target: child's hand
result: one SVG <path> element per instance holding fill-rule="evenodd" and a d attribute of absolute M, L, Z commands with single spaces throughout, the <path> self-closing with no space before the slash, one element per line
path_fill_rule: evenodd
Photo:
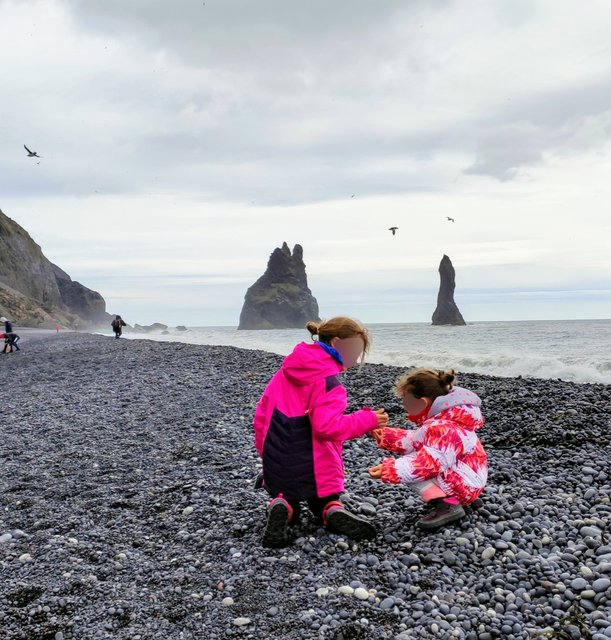
<path fill-rule="evenodd" d="M 370 477 L 374 479 L 380 479 L 382 476 L 382 464 L 379 464 L 369 468 L 368 472 Z"/>
<path fill-rule="evenodd" d="M 388 424 L 389 418 L 388 414 L 386 413 L 384 409 L 379 409 L 375 411 L 378 423 L 378 428 L 384 427 Z"/>
<path fill-rule="evenodd" d="M 370 436 L 375 440 L 377 446 L 379 447 L 382 441 L 383 437 L 383 433 L 381 428 L 378 428 L 373 430 L 369 432 Z"/>

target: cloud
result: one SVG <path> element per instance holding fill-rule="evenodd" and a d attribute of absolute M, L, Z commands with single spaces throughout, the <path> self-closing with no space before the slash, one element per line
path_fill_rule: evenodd
<path fill-rule="evenodd" d="M 543 159 L 543 150 L 547 146 L 541 131 L 533 125 L 509 125 L 497 128 L 481 138 L 478 143 L 477 153 L 475 162 L 465 170 L 466 174 L 486 175 L 495 177 L 502 181 L 513 179 L 521 167 L 541 163 Z"/>

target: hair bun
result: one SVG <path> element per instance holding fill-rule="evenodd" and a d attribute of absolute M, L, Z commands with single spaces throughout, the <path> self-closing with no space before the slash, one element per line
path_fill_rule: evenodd
<path fill-rule="evenodd" d="M 312 336 L 318 335 L 319 328 L 318 324 L 312 321 L 309 321 L 306 325 L 305 329 L 306 328 Z"/>
<path fill-rule="evenodd" d="M 445 387 L 450 387 L 455 379 L 455 373 L 454 369 L 450 369 L 445 371 L 438 371 L 438 376 L 442 385 Z"/>

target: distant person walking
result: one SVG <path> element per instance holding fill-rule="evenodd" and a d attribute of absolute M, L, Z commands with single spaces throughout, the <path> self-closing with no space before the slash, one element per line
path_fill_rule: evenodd
<path fill-rule="evenodd" d="M 113 331 L 115 334 L 115 338 L 120 338 L 122 334 L 122 327 L 126 326 L 126 324 L 123 320 L 120 315 L 116 315 L 115 319 L 112 320 L 111 324 Z"/>
<path fill-rule="evenodd" d="M 13 353 L 13 349 L 20 350 L 18 343 L 21 337 L 14 332 L 12 322 L 5 317 L 0 317 L 0 322 L 4 322 L 5 329 L 4 333 L 5 343 L 3 353 L 7 353 L 7 349 L 10 347 L 9 352 Z"/>
<path fill-rule="evenodd" d="M 2 353 L 7 353 L 7 348 L 9 353 L 12 353 L 14 348 L 15 349 L 20 352 L 20 349 L 17 343 L 20 339 L 20 336 L 13 332 L 9 334 L 0 334 L 0 336 L 3 336 L 5 340 L 5 344 Z"/>
<path fill-rule="evenodd" d="M 58 324 L 56 324 L 55 329 L 56 329 L 56 333 L 59 333 L 61 328 L 61 326 L 58 322 Z"/>

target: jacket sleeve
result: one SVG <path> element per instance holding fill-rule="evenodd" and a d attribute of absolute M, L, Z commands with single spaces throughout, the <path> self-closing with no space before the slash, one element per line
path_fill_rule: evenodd
<path fill-rule="evenodd" d="M 265 437 L 265 428 L 267 421 L 267 412 L 269 400 L 265 392 L 261 397 L 256 406 L 254 417 L 254 430 L 255 446 L 260 457 L 262 457 Z"/>
<path fill-rule="evenodd" d="M 451 446 L 448 437 L 448 428 L 444 426 L 429 426 L 426 431 L 422 448 L 395 460 L 395 468 L 401 483 L 415 483 L 435 478 L 453 466 L 457 455 L 455 448 Z"/>
<path fill-rule="evenodd" d="M 382 439 L 378 447 L 378 448 L 401 454 L 405 454 L 413 451 L 412 438 L 413 440 L 414 430 L 407 430 L 399 428 L 385 427 L 382 430 Z"/>
<path fill-rule="evenodd" d="M 361 436 L 377 427 L 377 416 L 371 409 L 362 409 L 354 413 L 344 414 L 347 406 L 347 396 L 345 388 L 340 384 L 326 392 L 323 388 L 313 390 L 309 413 L 314 437 L 323 440 L 339 441 L 340 442 L 356 438 Z"/>

